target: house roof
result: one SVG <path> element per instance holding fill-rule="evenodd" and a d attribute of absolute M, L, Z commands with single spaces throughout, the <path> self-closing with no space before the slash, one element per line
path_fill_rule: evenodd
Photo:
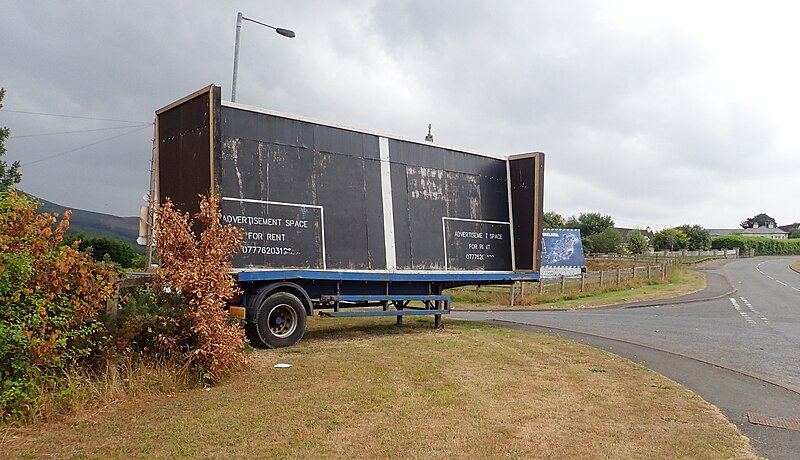
<path fill-rule="evenodd" d="M 624 241 L 627 241 L 629 233 L 634 229 L 628 228 L 614 227 L 621 235 Z M 636 229 L 640 231 L 646 238 L 651 239 L 653 238 L 654 234 L 653 232 L 645 229 Z"/>
<path fill-rule="evenodd" d="M 751 228 L 743 229 L 739 234 L 746 235 L 765 235 L 770 234 L 768 235 L 779 234 L 788 234 L 788 232 L 783 230 L 779 228 L 759 227 L 760 228 Z"/>

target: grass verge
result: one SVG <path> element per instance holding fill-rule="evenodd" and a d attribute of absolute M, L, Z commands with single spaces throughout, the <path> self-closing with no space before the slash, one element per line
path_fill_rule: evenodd
<path fill-rule="evenodd" d="M 44 423 L 0 432 L 0 451 L 8 458 L 379 458 L 700 458 L 756 458 L 744 437 L 711 405 L 679 385 L 639 365 L 577 343 L 537 334 L 469 323 L 447 322 L 446 330 L 433 331 L 431 319 L 408 319 L 403 327 L 394 326 L 391 319 L 333 319 L 311 318 L 305 340 L 293 348 L 255 352 L 252 368 L 211 389 L 196 389 L 173 395 L 149 395 L 78 416 L 75 420 Z M 292 363 L 291 369 L 273 369 L 275 363 Z"/>
<path fill-rule="evenodd" d="M 45 380 L 37 390 L 37 395 L 25 417 L 12 418 L 6 422 L 0 422 L 0 432 L 13 426 L 46 421 L 61 420 L 79 413 L 85 414 L 129 400 L 155 394 L 165 394 L 200 386 L 201 379 L 186 366 L 174 360 L 159 358 L 145 359 L 138 355 L 131 354 L 118 357 L 114 361 L 110 361 L 101 369 L 94 369 L 57 376 Z"/>
<path fill-rule="evenodd" d="M 800 272 L 800 261 L 796 261 L 791 264 L 792 269 L 793 269 L 798 272 Z"/>
<path fill-rule="evenodd" d="M 559 286 L 548 286 L 548 290 L 542 296 L 538 292 L 538 283 L 529 283 L 525 295 L 517 295 L 514 308 L 510 306 L 509 287 L 481 287 L 478 291 L 473 287 L 458 288 L 447 291 L 453 298 L 454 308 L 459 310 L 482 309 L 490 308 L 494 310 L 512 309 L 529 309 L 534 310 L 588 308 L 612 305 L 622 303 L 671 298 L 696 292 L 705 288 L 705 276 L 699 272 L 680 266 L 672 269 L 668 282 L 663 283 L 654 281 L 640 280 L 623 282 L 621 287 L 613 285 L 601 290 L 596 289 L 592 292 L 580 292 L 579 286 L 574 282 L 562 293 L 553 291 Z"/>

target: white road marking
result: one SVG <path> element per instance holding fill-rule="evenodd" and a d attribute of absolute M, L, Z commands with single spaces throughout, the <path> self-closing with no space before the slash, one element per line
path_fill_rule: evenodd
<path fill-rule="evenodd" d="M 747 299 L 743 297 L 739 297 L 745 305 L 747 308 L 749 310 L 761 320 L 766 324 L 769 324 L 769 319 L 759 311 L 755 309 L 752 305 Z"/>
<path fill-rule="evenodd" d="M 739 313 L 751 326 L 756 327 L 758 326 L 758 323 L 749 316 L 747 312 L 743 310 L 736 300 L 736 299 L 731 297 L 729 299 L 731 303 L 732 303 L 734 307 Z"/>
<path fill-rule="evenodd" d="M 787 287 L 791 287 L 794 290 L 800 292 L 800 288 L 795 287 L 788 284 L 765 273 L 761 270 L 761 265 L 765 262 L 761 262 L 755 266 L 756 270 L 761 274 L 772 280 L 773 280 L 782 285 Z"/>

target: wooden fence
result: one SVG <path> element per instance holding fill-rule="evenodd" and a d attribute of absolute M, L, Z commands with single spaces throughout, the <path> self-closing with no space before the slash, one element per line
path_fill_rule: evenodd
<path fill-rule="evenodd" d="M 613 286 L 618 287 L 630 280 L 641 279 L 666 281 L 668 271 L 674 264 L 673 260 L 668 259 L 659 265 L 636 266 L 629 268 L 621 268 L 610 270 L 583 272 L 579 275 L 571 276 L 562 276 L 551 278 L 543 278 L 537 283 L 514 283 L 510 289 L 510 305 L 514 307 L 517 293 L 524 297 L 526 289 L 537 289 L 540 296 L 548 293 L 557 292 L 562 294 L 569 290 L 580 292 L 585 292 L 593 290 L 601 290 Z"/>

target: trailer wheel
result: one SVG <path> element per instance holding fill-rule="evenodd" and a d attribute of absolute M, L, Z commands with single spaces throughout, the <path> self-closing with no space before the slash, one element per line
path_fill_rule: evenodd
<path fill-rule="evenodd" d="M 248 324 L 246 330 L 248 338 L 253 342 L 257 341 L 269 348 L 287 347 L 295 344 L 302 338 L 306 325 L 306 312 L 302 303 L 295 295 L 285 292 L 277 292 L 268 297 L 259 305 L 255 324 Z"/>

